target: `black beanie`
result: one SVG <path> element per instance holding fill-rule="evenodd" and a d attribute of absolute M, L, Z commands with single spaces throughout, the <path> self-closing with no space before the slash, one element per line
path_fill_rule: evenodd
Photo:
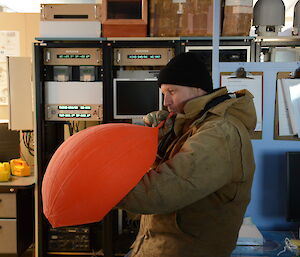
<path fill-rule="evenodd" d="M 187 53 L 182 53 L 178 55 L 171 59 L 167 65 L 160 71 L 158 78 L 158 82 L 159 88 L 163 84 L 172 84 L 182 86 L 186 86 L 191 87 L 200 88 L 204 90 L 208 93 L 212 92 L 213 88 L 212 79 L 207 69 L 205 64 L 200 60 L 196 53 L 186 52 Z"/>

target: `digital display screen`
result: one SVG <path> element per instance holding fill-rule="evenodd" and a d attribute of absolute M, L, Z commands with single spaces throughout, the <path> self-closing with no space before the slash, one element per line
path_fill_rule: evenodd
<path fill-rule="evenodd" d="M 287 182 L 286 180 L 287 194 L 285 200 L 287 203 L 287 211 L 286 215 L 288 221 L 293 222 L 299 222 L 300 220 L 300 206 L 299 201 L 300 193 L 299 189 L 300 183 L 300 175 L 299 171 L 300 159 L 300 153 L 298 152 L 287 152 L 286 155 L 286 162 Z"/>
<path fill-rule="evenodd" d="M 76 113 L 59 113 L 58 116 L 60 118 L 90 118 L 91 116 L 91 114 L 86 114 L 78 113 L 74 114 Z"/>
<path fill-rule="evenodd" d="M 58 54 L 57 57 L 57 59 L 90 59 L 91 57 L 91 55 L 89 54 Z"/>
<path fill-rule="evenodd" d="M 91 110 L 91 106 L 80 106 L 80 110 Z"/>
<path fill-rule="evenodd" d="M 126 80 L 115 80 L 115 98 L 114 113 L 117 118 L 125 118 L 129 117 L 142 116 L 153 111 L 160 110 L 161 106 L 160 100 L 161 101 L 159 88 L 156 80 L 154 81 L 140 80 L 142 81 Z"/>
<path fill-rule="evenodd" d="M 162 57 L 161 55 L 151 54 L 131 54 L 126 56 L 128 57 L 126 58 L 131 59 L 161 59 Z"/>
<path fill-rule="evenodd" d="M 91 110 L 91 106 L 85 106 L 71 105 L 73 106 L 69 105 L 62 105 L 58 106 L 58 109 L 61 110 Z"/>

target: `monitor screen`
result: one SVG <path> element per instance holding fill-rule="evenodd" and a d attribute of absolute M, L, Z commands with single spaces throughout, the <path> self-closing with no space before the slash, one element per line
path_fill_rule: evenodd
<path fill-rule="evenodd" d="M 219 46 L 219 62 L 245 62 L 250 61 L 249 50 L 250 50 L 248 46 Z M 186 47 L 186 51 L 196 53 L 199 59 L 200 60 L 204 63 L 205 63 L 207 68 L 211 75 L 212 73 L 212 47 L 206 46 L 189 46 L 191 47 Z"/>
<path fill-rule="evenodd" d="M 287 152 L 287 202 L 287 220 L 290 221 L 295 222 L 299 222 L 300 220 L 300 200 L 299 202 L 300 196 L 300 169 L 299 171 L 300 163 L 300 152 Z"/>
<path fill-rule="evenodd" d="M 0 162 L 9 162 L 11 159 L 15 159 L 20 157 L 20 141 L 19 132 L 10 130 L 7 123 L 0 123 Z"/>
<path fill-rule="evenodd" d="M 154 111 L 158 110 L 162 108 L 162 94 L 160 89 L 157 84 L 157 80 L 155 79 L 135 80 L 137 79 L 126 79 L 116 78 L 113 83 L 114 99 L 114 119 L 139 119 L 148 113 Z"/>

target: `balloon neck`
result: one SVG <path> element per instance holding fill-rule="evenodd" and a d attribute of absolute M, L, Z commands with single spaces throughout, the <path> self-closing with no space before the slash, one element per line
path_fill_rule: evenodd
<path fill-rule="evenodd" d="M 160 122 L 157 127 L 158 129 L 162 128 L 167 120 L 171 118 L 175 115 L 175 112 L 170 112 L 166 119 Z"/>

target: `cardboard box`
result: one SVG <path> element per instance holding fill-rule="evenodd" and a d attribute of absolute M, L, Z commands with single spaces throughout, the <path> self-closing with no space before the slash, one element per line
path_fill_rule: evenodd
<path fill-rule="evenodd" d="M 252 0 L 226 0 L 225 4 L 224 13 L 224 19 L 222 32 L 222 36 L 248 36 L 250 31 L 252 21 L 253 13 Z"/>
<path fill-rule="evenodd" d="M 103 24 L 102 29 L 102 33 L 103 37 L 147 37 L 147 22 L 148 4 L 147 0 L 103 0 L 102 5 L 102 22 Z"/>
<path fill-rule="evenodd" d="M 188 0 L 184 1 L 164 0 L 150 0 L 150 36 L 155 37 L 164 37 L 169 36 L 173 37 L 178 36 L 212 36 L 213 26 L 213 0 Z"/>

